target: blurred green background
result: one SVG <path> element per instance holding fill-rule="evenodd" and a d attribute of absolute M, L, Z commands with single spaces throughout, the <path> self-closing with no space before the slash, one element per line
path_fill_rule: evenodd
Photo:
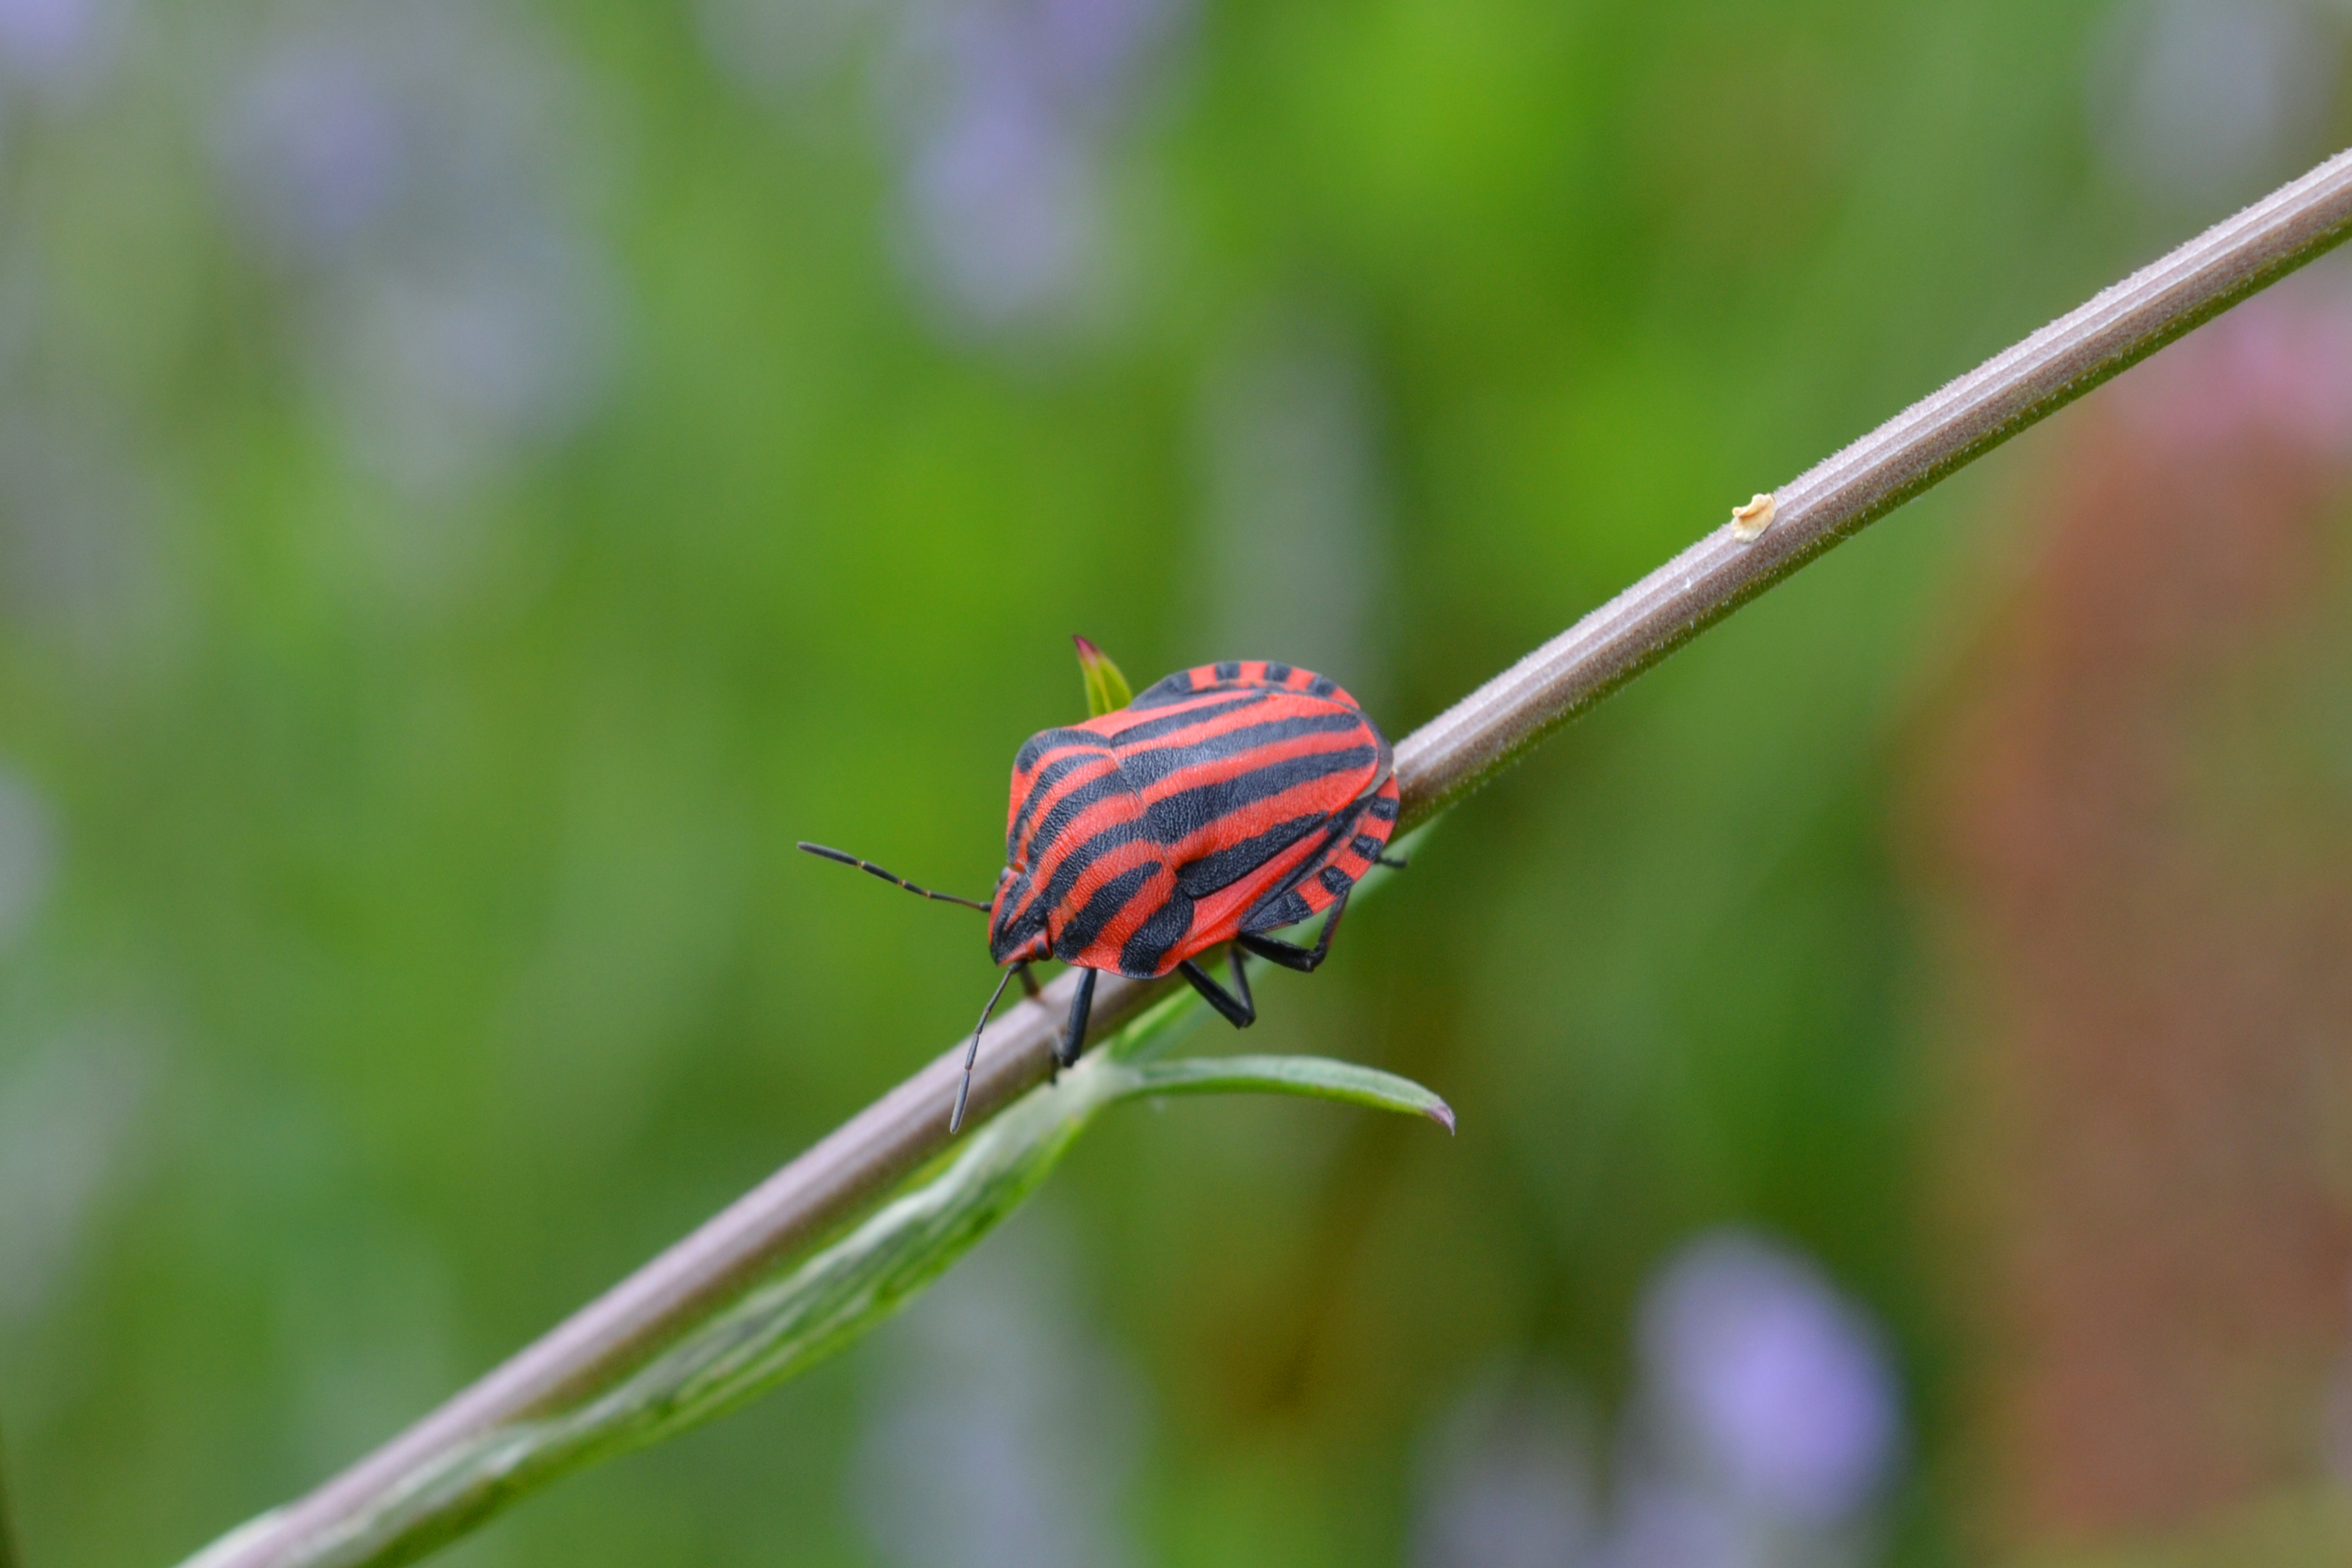
<path fill-rule="evenodd" d="M 1398 737 L 1767 488 L 2332 148 L 2347 131 L 2352 17 L 2325 0 L 1696 1 L 706 0 L 692 4 L 0 0 L 0 1429 L 34 1568 L 170 1563 L 386 1438 L 948 1045 L 992 983 L 978 925 L 793 853 L 816 837 L 953 890 L 991 886 L 1013 750 L 1084 707 L 1068 635 L 1089 634 L 1139 682 L 1208 658 L 1278 657 L 1335 675 Z M 899 1323 L 745 1414 L 537 1497 L 448 1555 L 459 1563 L 1578 1565 L 2334 1561 L 2352 1537 L 2336 1473 L 2352 1441 L 2337 1362 L 2352 1332 L 2351 1014 L 2352 680 L 2339 561 L 2352 298 L 2331 272 L 2208 331 L 1746 610 L 1460 809 L 1317 976 L 1269 978 L 1251 1048 L 1331 1053 L 1412 1074 L 1454 1103 L 1462 1134 L 1300 1103 L 1194 1102 L 1107 1118 L 1036 1204 Z"/>

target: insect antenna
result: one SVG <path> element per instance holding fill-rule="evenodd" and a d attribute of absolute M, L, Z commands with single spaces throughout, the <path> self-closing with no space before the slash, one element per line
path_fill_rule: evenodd
<path fill-rule="evenodd" d="M 986 1025 L 1013 974 L 1013 971 L 1008 969 L 992 993 L 976 1026 L 969 1047 L 961 1081 L 951 1114 L 950 1130 L 951 1134 L 959 1131 L 967 1102 L 980 1040 Z"/>
<path fill-rule="evenodd" d="M 870 862 L 833 848 L 801 840 L 797 847 L 802 850 L 815 856 L 862 869 L 871 875 L 928 900 L 949 902 L 987 912 L 992 908 L 990 904 L 920 887 Z"/>

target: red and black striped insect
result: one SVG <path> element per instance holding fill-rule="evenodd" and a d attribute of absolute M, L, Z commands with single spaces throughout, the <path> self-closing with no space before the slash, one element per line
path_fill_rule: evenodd
<path fill-rule="evenodd" d="M 992 959 L 1007 969 L 975 1026 L 950 1126 L 960 1127 L 981 1035 L 1007 983 L 1017 975 L 1032 997 L 1039 989 L 1028 965 L 1053 957 L 1083 971 L 1056 1056 L 1061 1066 L 1074 1065 L 1082 1048 L 1098 972 L 1147 979 L 1179 972 L 1235 1028 L 1254 1023 L 1256 1014 L 1243 962 L 1244 952 L 1305 973 L 1322 963 L 1355 883 L 1382 857 L 1400 811 L 1391 746 L 1348 692 L 1328 679 L 1283 663 L 1251 660 L 1210 664 L 1168 676 L 1113 712 L 1034 735 L 1017 753 L 1011 779 L 1005 865 L 990 904 L 924 889 L 854 856 L 804 842 L 803 850 L 860 868 L 918 894 L 988 911 Z M 1231 991 L 1192 961 L 1197 954 L 1231 942 Z M 1272 935 L 1328 908 L 1329 914 L 1311 949 Z"/>

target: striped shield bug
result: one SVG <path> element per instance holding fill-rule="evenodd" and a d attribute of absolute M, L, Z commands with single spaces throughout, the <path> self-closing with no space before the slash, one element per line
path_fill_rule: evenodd
<path fill-rule="evenodd" d="M 924 889 L 860 858 L 809 843 L 801 849 L 862 868 L 917 894 L 987 911 L 992 959 L 1005 970 L 973 1033 L 950 1128 L 960 1128 L 982 1033 L 1010 980 L 1038 994 L 1030 964 L 1054 958 L 1082 971 L 1055 1057 L 1065 1068 L 1079 1058 L 1097 975 L 1105 970 L 1144 980 L 1177 972 L 1237 1029 L 1256 1018 L 1243 954 L 1308 973 L 1322 963 L 1356 881 L 1382 858 L 1400 808 L 1391 745 L 1349 694 L 1328 678 L 1284 663 L 1252 660 L 1205 665 L 1170 675 L 1115 710 L 1030 737 L 1013 760 L 1004 866 L 989 903 Z M 1199 954 L 1230 942 L 1231 990 L 1193 962 Z M 1312 948 L 1272 933 L 1329 910 Z M 1100 656 L 1079 638 L 1092 690 Z"/>

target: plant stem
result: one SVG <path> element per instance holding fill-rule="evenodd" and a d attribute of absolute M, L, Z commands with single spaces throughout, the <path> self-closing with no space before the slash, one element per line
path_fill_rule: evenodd
<path fill-rule="evenodd" d="M 1717 529 L 1420 729 L 1397 749 L 1408 822 L 1483 784 L 1533 742 L 1781 578 L 2128 366 L 2329 249 L 2352 233 L 2352 152 L 2346 152 L 2266 196 L 1915 405 L 1775 492 L 1774 521 L 1754 543 L 1741 542 L 1728 524 Z"/>
<path fill-rule="evenodd" d="M 2352 153 L 2344 153 L 2263 199 L 1931 395 L 1777 491 L 1776 518 L 1761 537 L 1746 543 L 1726 523 L 1404 740 L 1395 750 L 1406 826 L 1488 781 L 1536 741 L 1780 578 L 2126 366 L 2334 246 L 2352 231 Z M 448 1449 L 489 1427 L 539 1414 L 613 1382 L 797 1250 L 843 1224 L 868 1200 L 944 1148 L 965 1045 L 961 1041 L 633 1275 L 402 1435 L 296 1504 L 252 1526 L 208 1568 L 297 1568 L 310 1541 L 377 1505 Z M 988 1115 L 1046 1078 L 1053 1040 L 1076 976 L 1067 973 L 993 1026 L 971 1084 L 971 1117 Z M 1161 988 L 1104 974 L 1093 1015 L 1104 1032 Z"/>

